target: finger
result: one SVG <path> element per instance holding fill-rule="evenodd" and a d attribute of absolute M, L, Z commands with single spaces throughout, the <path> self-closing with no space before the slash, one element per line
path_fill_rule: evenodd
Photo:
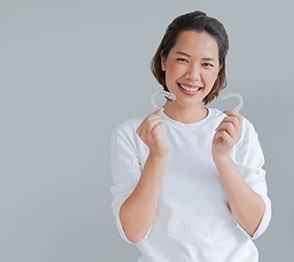
<path fill-rule="evenodd" d="M 142 122 L 136 130 L 136 133 L 139 135 L 142 129 Z"/>
<path fill-rule="evenodd" d="M 225 131 L 224 130 L 222 134 L 223 144 L 225 144 L 229 145 L 233 143 L 233 138 Z"/>
<path fill-rule="evenodd" d="M 162 124 L 162 122 L 158 122 L 160 123 L 155 124 L 151 132 L 151 135 L 154 136 L 155 136 L 155 135 L 157 131 L 159 127 L 160 129 L 160 125 Z"/>
<path fill-rule="evenodd" d="M 142 124 L 143 128 L 142 126 L 143 130 L 147 124 L 148 125 L 149 122 L 154 120 L 155 119 L 162 119 L 159 112 L 162 110 L 158 109 L 156 110 L 147 116 L 144 120 Z"/>
<path fill-rule="evenodd" d="M 227 113 L 228 116 L 233 116 L 237 117 L 240 121 L 241 123 L 243 119 L 243 116 L 238 112 L 234 111 L 230 111 L 228 112 Z"/>
<path fill-rule="evenodd" d="M 146 120 L 145 125 L 147 125 L 147 126 L 152 122 L 155 120 L 164 120 L 161 118 L 162 117 L 155 114 L 152 115 L 148 116 Z"/>
<path fill-rule="evenodd" d="M 231 122 L 234 126 L 238 132 L 241 132 L 241 127 L 242 129 L 241 125 L 242 125 L 238 118 L 234 116 L 227 116 L 229 117 L 225 117 L 222 122 Z"/>
<path fill-rule="evenodd" d="M 240 123 L 238 118 L 234 117 L 228 117 L 228 121 L 231 122 L 236 130 L 240 131 Z"/>
<path fill-rule="evenodd" d="M 237 119 L 235 118 L 231 118 L 233 119 L 227 119 L 226 121 L 222 121 L 218 128 L 215 130 L 217 131 L 219 130 L 228 128 L 230 130 L 228 131 L 232 131 L 233 134 L 237 133 L 241 133 L 241 128 L 239 123 Z"/>
<path fill-rule="evenodd" d="M 151 133 L 152 130 L 156 124 L 161 123 L 164 121 L 161 119 L 155 119 L 151 121 L 150 120 L 148 127 L 146 128 L 146 132 L 149 133 Z"/>
<path fill-rule="evenodd" d="M 163 108 L 159 108 L 155 110 L 152 114 L 156 115 L 160 115 L 161 113 L 164 109 Z"/>
<path fill-rule="evenodd" d="M 236 128 L 234 126 L 232 122 L 227 122 L 225 126 L 225 131 L 233 138 L 237 138 L 238 136 L 238 132 Z"/>
<path fill-rule="evenodd" d="M 147 117 L 147 121 L 151 121 L 155 119 L 162 119 L 160 115 L 154 114 L 152 114 Z"/>
<path fill-rule="evenodd" d="M 153 112 L 148 116 L 147 117 L 146 119 L 151 120 L 155 118 L 161 117 L 161 114 L 163 110 L 159 108 L 160 109 L 158 109 Z"/>
<path fill-rule="evenodd" d="M 237 130 L 236 130 L 231 122 L 225 122 L 220 125 L 220 126 L 217 130 L 218 134 L 220 132 L 226 131 L 233 139 L 236 136 L 238 136 L 238 134 Z"/>
<path fill-rule="evenodd" d="M 223 144 L 231 144 L 233 142 L 233 138 L 225 131 L 220 131 L 218 135 L 217 133 L 217 137 L 220 138 L 222 138 Z"/>

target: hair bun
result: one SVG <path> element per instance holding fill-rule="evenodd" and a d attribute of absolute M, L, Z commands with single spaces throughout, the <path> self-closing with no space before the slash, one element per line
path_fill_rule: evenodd
<path fill-rule="evenodd" d="M 202 17 L 207 17 L 206 13 L 205 13 L 201 11 L 196 11 L 189 13 L 193 16 Z"/>

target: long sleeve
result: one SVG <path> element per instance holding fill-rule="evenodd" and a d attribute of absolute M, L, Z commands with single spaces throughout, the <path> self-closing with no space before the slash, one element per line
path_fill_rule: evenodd
<path fill-rule="evenodd" d="M 244 133 L 243 138 L 237 149 L 236 164 L 239 170 L 241 175 L 245 181 L 255 192 L 259 194 L 264 201 L 265 205 L 265 211 L 263 215 L 262 219 L 256 231 L 252 237 L 243 229 L 243 227 L 236 222 L 237 227 L 249 237 L 254 240 L 261 236 L 265 231 L 270 223 L 271 217 L 271 201 L 267 194 L 267 184 L 265 178 L 266 172 L 263 167 L 265 161 L 263 152 L 260 143 L 258 139 L 258 134 L 255 130 L 253 126 L 248 120 L 244 118 Z"/>
<path fill-rule="evenodd" d="M 111 171 L 112 179 L 113 183 L 110 189 L 113 199 L 111 207 L 114 216 L 117 229 L 121 238 L 129 243 L 135 244 L 128 240 L 123 229 L 120 219 L 119 215 L 119 211 L 121 206 L 127 198 L 131 195 L 139 181 L 142 171 L 139 159 L 135 148 L 134 136 L 133 132 L 135 132 L 127 122 L 125 122 L 115 129 L 113 131 L 111 135 Z M 152 224 L 144 237 L 147 238 L 152 226 Z"/>

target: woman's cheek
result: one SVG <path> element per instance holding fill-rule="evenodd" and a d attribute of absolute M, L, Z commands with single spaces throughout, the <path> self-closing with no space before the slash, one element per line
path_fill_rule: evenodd
<path fill-rule="evenodd" d="M 218 73 L 217 75 L 217 71 L 213 70 L 211 70 L 207 72 L 207 77 L 213 82 L 217 79 Z"/>
<path fill-rule="evenodd" d="M 183 65 L 177 64 L 175 64 L 171 66 L 170 71 L 173 75 L 180 75 L 185 72 L 185 67 Z"/>

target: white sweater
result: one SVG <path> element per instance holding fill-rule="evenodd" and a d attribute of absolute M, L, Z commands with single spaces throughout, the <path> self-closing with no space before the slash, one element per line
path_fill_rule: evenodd
<path fill-rule="evenodd" d="M 111 173 L 113 182 L 111 189 L 113 200 L 111 207 L 119 234 L 127 242 L 133 244 L 141 251 L 142 255 L 137 261 L 144 262 L 184 262 L 189 261 L 198 262 L 238 262 L 245 261 L 251 262 L 258 261 L 258 251 L 253 241 L 261 235 L 267 228 L 271 218 L 271 202 L 267 195 L 264 165 L 264 156 L 258 139 L 258 135 L 251 123 L 243 116 L 242 136 L 236 145 L 231 149 L 230 154 L 237 166 L 241 175 L 250 187 L 262 197 L 265 203 L 265 212 L 258 228 L 252 238 L 235 219 L 231 212 L 227 198 L 211 153 L 212 140 L 215 133 L 215 129 L 226 115 L 218 109 L 207 107 L 209 111 L 207 118 L 197 122 L 186 124 L 175 120 L 162 113 L 164 122 L 161 128 L 163 128 L 171 149 L 168 159 L 162 185 L 156 214 L 153 222 L 143 240 L 137 243 L 133 243 L 127 239 L 122 227 L 119 217 L 119 210 L 122 204 L 134 190 L 139 180 L 147 158 L 149 154 L 149 149 L 137 134 L 136 129 L 147 115 L 126 120 L 113 130 L 111 137 Z"/>

